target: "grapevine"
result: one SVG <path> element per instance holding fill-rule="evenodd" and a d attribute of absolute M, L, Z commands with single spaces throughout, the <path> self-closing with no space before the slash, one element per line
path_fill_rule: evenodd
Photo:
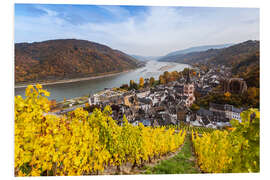
<path fill-rule="evenodd" d="M 44 114 L 50 111 L 49 101 L 46 96 L 51 95 L 38 84 L 35 86 L 28 86 L 26 90 L 26 98 L 24 99 L 20 96 L 15 96 L 15 176 L 50 176 L 48 175 L 60 176 L 98 174 L 104 171 L 108 166 L 119 166 L 127 162 L 131 163 L 135 166 L 147 162 L 156 157 L 159 157 L 169 152 L 175 151 L 183 144 L 186 132 L 184 129 L 177 133 L 174 128 L 156 127 L 144 127 L 141 123 L 137 126 L 130 125 L 124 115 L 123 119 L 124 123 L 122 126 L 117 125 L 116 121 L 110 116 L 112 111 L 109 106 L 105 107 L 103 111 L 96 109 L 90 114 L 81 108 L 77 109 L 65 116 L 48 115 Z"/>
<path fill-rule="evenodd" d="M 202 171 L 206 172 L 215 173 L 224 173 L 231 172 L 235 173 L 244 172 L 259 172 L 260 168 L 259 155 L 259 148 L 260 132 L 259 134 L 260 114 L 257 109 L 250 109 L 241 113 L 242 122 L 233 119 L 231 122 L 232 128 L 228 131 L 221 131 L 217 130 L 211 133 L 205 133 L 200 137 L 196 131 L 192 131 L 192 139 L 194 146 L 195 152 L 198 158 L 198 163 Z"/>

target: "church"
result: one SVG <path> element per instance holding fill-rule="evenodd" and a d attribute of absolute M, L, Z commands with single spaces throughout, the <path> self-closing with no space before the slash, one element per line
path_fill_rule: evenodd
<path fill-rule="evenodd" d="M 188 107 L 190 107 L 193 103 L 195 100 L 194 92 L 195 88 L 194 84 L 195 83 L 191 82 L 190 77 L 190 73 L 188 70 L 188 72 L 185 83 L 184 84 L 184 96 L 187 96 L 186 105 Z"/>
<path fill-rule="evenodd" d="M 194 92 L 195 90 L 195 86 L 193 82 L 191 82 L 189 69 L 188 72 L 185 78 L 180 78 L 178 81 L 177 85 L 174 86 L 175 91 L 176 89 L 177 94 L 181 100 L 182 104 L 187 107 L 190 107 L 193 103 L 195 100 Z"/>

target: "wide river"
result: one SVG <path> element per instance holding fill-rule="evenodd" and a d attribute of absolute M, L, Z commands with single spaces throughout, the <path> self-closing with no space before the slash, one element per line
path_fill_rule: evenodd
<path fill-rule="evenodd" d="M 153 77 L 158 80 L 159 75 L 166 71 L 181 71 L 185 68 L 190 66 L 189 65 L 176 63 L 168 62 L 148 61 L 144 67 L 137 69 L 133 71 L 123 73 L 111 76 L 88 80 L 73 82 L 65 83 L 50 85 L 44 85 L 43 87 L 49 91 L 51 95 L 48 99 L 56 99 L 56 101 L 60 101 L 64 99 L 64 98 L 69 99 L 73 98 L 87 95 L 95 93 L 102 90 L 105 88 L 119 87 L 123 84 L 129 84 L 129 80 L 133 80 L 138 83 L 140 77 L 147 78 Z M 22 95 L 24 98 L 25 88 L 15 88 L 15 95 Z"/>

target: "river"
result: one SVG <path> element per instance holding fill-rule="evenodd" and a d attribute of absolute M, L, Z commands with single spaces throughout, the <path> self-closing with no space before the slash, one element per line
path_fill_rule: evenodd
<path fill-rule="evenodd" d="M 111 76 L 88 80 L 73 82 L 57 84 L 46 85 L 42 86 L 49 91 L 51 95 L 47 99 L 55 99 L 56 101 L 60 101 L 64 99 L 64 98 L 68 99 L 87 95 L 95 93 L 102 90 L 105 88 L 119 87 L 123 84 L 129 84 L 129 80 L 133 80 L 138 83 L 140 77 L 147 78 L 153 77 L 158 80 L 159 75 L 166 71 L 181 71 L 185 68 L 190 66 L 189 65 L 170 62 L 148 61 L 144 67 L 131 71 Z M 20 95 L 24 97 L 25 88 L 15 88 L 15 95 Z"/>

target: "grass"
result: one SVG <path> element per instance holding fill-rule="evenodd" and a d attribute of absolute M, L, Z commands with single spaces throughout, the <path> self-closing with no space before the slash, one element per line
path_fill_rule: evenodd
<path fill-rule="evenodd" d="M 190 136 L 187 136 L 183 146 L 181 150 L 178 154 L 171 158 L 170 159 L 161 161 L 162 162 L 153 167 L 145 167 L 145 174 L 187 174 L 200 173 L 200 172 L 196 166 L 195 161 L 195 157 L 193 153 L 192 152 L 191 141 L 189 137 Z"/>

